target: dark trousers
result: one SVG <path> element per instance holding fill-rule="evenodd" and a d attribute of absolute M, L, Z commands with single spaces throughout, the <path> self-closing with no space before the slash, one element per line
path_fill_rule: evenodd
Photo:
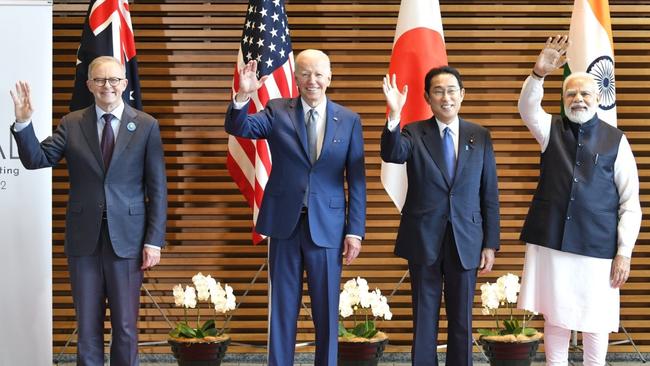
<path fill-rule="evenodd" d="M 317 246 L 311 239 L 307 215 L 303 214 L 293 235 L 287 239 L 271 239 L 269 245 L 269 266 L 270 284 L 268 366 L 293 366 L 297 327 L 297 320 L 301 305 L 303 282 L 303 271 L 306 271 L 308 288 L 311 301 L 311 314 L 314 322 L 316 347 L 314 365 L 319 366 L 336 366 L 338 346 L 338 307 L 341 271 L 342 267 L 341 248 L 325 248 Z"/>
<path fill-rule="evenodd" d="M 465 270 L 461 264 L 450 224 L 448 223 L 440 255 L 432 265 L 409 263 L 412 291 L 413 325 L 412 365 L 423 366 L 437 366 L 437 347 L 439 314 L 442 295 L 444 290 L 445 307 L 448 323 L 448 333 L 446 359 L 446 365 L 461 366 L 467 366 L 472 365 L 472 309 L 476 278 L 476 269 Z"/>
<path fill-rule="evenodd" d="M 141 286 L 144 273 L 140 270 L 141 258 L 120 258 L 114 253 L 109 236 L 107 223 L 104 219 L 96 251 L 91 256 L 68 257 L 68 263 L 78 330 L 77 365 L 86 366 L 100 366 L 104 364 L 104 321 L 107 304 L 110 309 L 110 316 L 112 332 L 112 343 L 110 353 L 110 366 L 138 366 L 138 333 L 137 324 Z"/>

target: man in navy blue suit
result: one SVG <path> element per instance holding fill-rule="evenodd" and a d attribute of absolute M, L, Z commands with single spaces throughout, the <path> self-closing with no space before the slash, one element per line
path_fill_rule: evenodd
<path fill-rule="evenodd" d="M 459 72 L 452 67 L 444 66 L 429 71 L 425 78 L 424 96 L 435 117 L 407 125 L 400 132 L 399 123 L 401 111 L 406 101 L 408 88 L 398 89 L 395 75 L 385 77 L 383 87 L 389 109 L 389 118 L 381 138 L 381 155 L 384 162 L 407 163 L 408 190 L 396 241 L 395 254 L 408 260 L 412 288 L 413 332 L 412 365 L 438 365 L 436 353 L 440 302 L 444 290 L 448 329 L 447 365 L 461 366 L 472 365 L 472 311 L 477 271 L 482 274 L 491 271 L 496 251 L 499 247 L 499 206 L 495 157 L 489 131 L 483 127 L 457 117 L 465 92 Z"/>
<path fill-rule="evenodd" d="M 303 271 L 306 271 L 316 338 L 315 365 L 337 365 L 338 332 L 337 317 L 343 254 L 346 265 L 350 264 L 359 254 L 365 230 L 366 193 L 362 128 L 359 115 L 326 98 L 326 90 L 332 80 L 329 58 L 322 51 L 306 50 L 297 55 L 295 75 L 301 97 L 291 99 L 270 100 L 264 110 L 252 115 L 247 114 L 249 99 L 264 84 L 265 78 L 256 78 L 257 64 L 253 59 L 239 72 L 239 89 L 226 113 L 225 128 L 230 135 L 254 139 L 267 139 L 273 159 L 273 166 L 265 191 L 256 226 L 257 231 L 270 237 L 269 248 L 270 303 L 268 359 L 269 366 L 293 366 L 298 313 L 300 308 L 303 283 Z M 346 181 L 348 190 L 347 201 L 344 186 Z"/>

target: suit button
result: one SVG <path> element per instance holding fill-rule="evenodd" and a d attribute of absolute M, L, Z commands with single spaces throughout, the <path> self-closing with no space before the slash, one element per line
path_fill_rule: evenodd
<path fill-rule="evenodd" d="M 571 220 L 571 216 L 567 216 L 566 220 Z"/>
<path fill-rule="evenodd" d="M 575 201 L 575 197 L 571 197 L 570 200 L 571 201 Z"/>
<path fill-rule="evenodd" d="M 578 143 L 578 147 L 580 148 L 583 147 L 583 143 Z"/>
<path fill-rule="evenodd" d="M 103 209 L 104 208 L 104 204 L 102 203 L 101 203 L 98 205 L 100 206 L 98 207 Z"/>
<path fill-rule="evenodd" d="M 579 183 L 579 179 L 578 178 L 574 178 L 573 181 L 577 183 L 578 181 Z"/>
<path fill-rule="evenodd" d="M 577 166 L 581 166 L 581 162 L 579 161 L 577 161 L 576 164 Z"/>

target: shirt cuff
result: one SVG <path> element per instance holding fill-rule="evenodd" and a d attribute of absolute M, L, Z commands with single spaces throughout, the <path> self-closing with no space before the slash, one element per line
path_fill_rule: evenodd
<path fill-rule="evenodd" d="M 154 249 L 159 251 L 162 249 L 158 246 L 153 245 L 149 244 L 146 244 L 145 242 L 144 247 Z"/>
<path fill-rule="evenodd" d="M 346 237 L 347 238 L 349 237 L 359 239 L 357 240 L 362 241 L 362 237 L 361 237 L 357 235 L 351 234 L 347 234 Z"/>
<path fill-rule="evenodd" d="M 236 101 L 235 96 L 233 96 L 233 100 L 232 101 L 233 105 L 233 109 L 240 110 L 250 102 L 250 98 L 247 98 L 244 102 L 240 102 Z"/>
<path fill-rule="evenodd" d="M 400 123 L 400 118 L 393 120 L 388 119 L 387 127 L 390 132 L 394 132 L 395 130 L 395 128 L 399 127 Z"/>
<path fill-rule="evenodd" d="M 617 253 L 617 255 L 620 255 L 627 258 L 631 258 L 632 254 L 633 247 L 625 246 L 619 246 Z"/>
<path fill-rule="evenodd" d="M 31 119 L 30 121 L 24 122 L 20 122 L 16 121 L 14 124 L 13 128 L 14 132 L 19 132 L 21 131 L 28 126 L 31 122 Z"/>

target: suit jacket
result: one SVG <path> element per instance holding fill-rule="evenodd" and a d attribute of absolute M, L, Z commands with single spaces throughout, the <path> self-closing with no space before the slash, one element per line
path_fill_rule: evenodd
<path fill-rule="evenodd" d="M 460 119 L 459 124 L 458 154 L 454 181 L 450 180 L 444 162 L 441 136 L 435 118 L 406 125 L 401 132 L 396 128 L 391 132 L 386 126 L 381 137 L 381 155 L 384 162 L 407 163 L 408 189 L 396 242 L 395 254 L 416 264 L 432 264 L 438 258 L 447 223 L 451 223 L 458 253 L 464 269 L 478 268 L 482 248 L 499 248 L 499 205 L 495 157 L 489 131 L 479 125 Z"/>
<path fill-rule="evenodd" d="M 125 105 L 109 169 L 105 172 L 97 129 L 97 118 L 94 105 L 65 115 L 53 135 L 38 143 L 32 124 L 17 133 L 10 127 L 17 144 L 21 162 L 28 170 L 55 166 L 61 159 L 66 158 L 70 185 L 66 219 L 65 252 L 67 256 L 82 256 L 92 254 L 97 245 L 104 211 L 106 211 L 109 233 L 114 251 L 120 258 L 140 258 L 144 243 L 163 247 L 166 224 L 167 194 L 164 157 L 158 122 L 149 115 Z M 131 131 L 126 127 L 132 122 L 136 128 Z"/>
<path fill-rule="evenodd" d="M 247 115 L 248 105 L 238 111 L 230 105 L 226 114 L 225 127 L 228 134 L 253 139 L 267 139 L 272 154 L 273 166 L 265 191 L 256 226 L 257 231 L 273 238 L 286 239 L 293 233 L 298 223 L 306 189 L 309 185 L 308 210 L 309 224 L 312 238 L 316 245 L 328 248 L 341 247 L 345 234 L 351 234 L 363 237 L 365 232 L 366 191 L 362 128 L 359 115 L 327 99 L 325 133 L 321 152 L 317 161 L 312 166 L 307 149 L 307 135 L 302 104 L 299 98 L 289 99 L 277 99 L 269 101 L 264 110 L 252 115 Z M 348 197 L 347 203 L 343 181 L 347 181 Z"/>

